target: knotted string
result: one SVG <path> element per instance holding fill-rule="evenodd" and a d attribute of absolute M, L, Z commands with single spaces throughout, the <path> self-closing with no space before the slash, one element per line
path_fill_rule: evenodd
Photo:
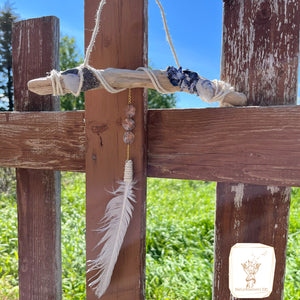
<path fill-rule="evenodd" d="M 50 77 L 52 85 L 52 94 L 55 96 L 63 95 L 64 93 L 64 91 L 61 84 L 61 72 L 59 72 L 53 69 L 51 72 L 49 77 Z"/>
<path fill-rule="evenodd" d="M 100 27 L 101 14 L 103 10 L 104 5 L 106 4 L 106 0 L 101 0 L 96 15 L 96 19 L 95 24 L 89 45 L 88 45 L 85 56 L 84 63 L 77 67 L 79 79 L 79 83 L 78 88 L 76 92 L 70 91 L 76 98 L 80 95 L 83 85 L 84 80 L 83 71 L 84 68 L 90 70 L 106 90 L 111 93 L 118 93 L 127 89 L 123 88 L 118 89 L 113 87 L 105 78 L 102 74 L 101 70 L 98 70 L 90 66 L 89 63 L 90 58 Z M 211 98 L 209 102 L 222 101 L 226 95 L 234 90 L 230 85 L 222 81 L 218 80 L 211 81 L 215 84 L 216 88 L 215 95 Z M 171 49 L 173 56 L 179 69 L 180 65 L 177 56 L 169 31 L 164 10 L 159 0 L 155 0 L 160 9 L 166 35 L 167 40 Z M 64 94 L 64 90 L 62 86 L 61 73 L 55 70 L 52 70 L 49 77 L 50 77 L 52 85 L 53 93 L 55 96 Z M 163 94 L 168 94 L 173 92 L 169 91 L 162 87 L 157 77 L 151 69 L 143 67 L 140 67 L 135 70 L 143 71 L 147 74 L 153 85 L 155 89 L 159 92 Z"/>
<path fill-rule="evenodd" d="M 78 88 L 76 92 L 71 92 L 74 96 L 78 97 L 80 95 L 83 84 L 84 78 L 83 73 L 83 69 L 86 68 L 90 70 L 99 81 L 106 90 L 111 93 L 118 93 L 127 89 L 125 88 L 117 89 L 107 82 L 107 81 L 102 74 L 101 71 L 94 68 L 89 65 L 90 58 L 100 27 L 101 14 L 103 10 L 104 5 L 106 4 L 106 0 L 101 0 L 96 15 L 96 19 L 95 24 L 89 45 L 87 48 L 85 56 L 84 63 L 78 67 L 78 75 L 80 79 Z M 61 72 L 54 70 L 52 70 L 49 77 L 50 77 L 52 83 L 53 95 L 63 95 L 64 93 L 63 88 L 61 82 Z M 148 68 L 141 67 L 136 70 L 144 71 L 148 75 L 156 90 L 164 94 L 171 93 L 171 91 L 168 91 L 162 87 L 157 78 L 155 74 Z M 156 2 L 160 8 L 166 33 L 167 39 L 178 67 L 179 67 L 179 63 L 171 38 L 168 28 L 163 8 L 159 0 L 156 0 Z"/>
<path fill-rule="evenodd" d="M 106 3 L 106 0 L 101 0 L 103 1 L 100 1 L 96 16 L 96 20 L 92 35 L 89 45 L 87 48 L 83 65 L 81 66 L 86 67 L 89 65 L 89 61 L 91 53 L 95 44 L 96 38 L 100 28 L 100 23 L 101 15 L 103 8 Z"/>

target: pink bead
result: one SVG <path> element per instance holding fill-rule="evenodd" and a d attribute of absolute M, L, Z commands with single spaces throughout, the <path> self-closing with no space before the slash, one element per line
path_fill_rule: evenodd
<path fill-rule="evenodd" d="M 128 131 L 124 133 L 123 139 L 124 143 L 128 144 L 132 144 L 134 141 L 135 135 L 130 131 Z"/>
<path fill-rule="evenodd" d="M 135 115 L 136 109 L 133 105 L 129 104 L 126 108 L 125 111 L 126 117 L 131 118 Z"/>
<path fill-rule="evenodd" d="M 135 124 L 134 120 L 129 118 L 125 118 L 122 124 L 123 128 L 127 131 L 130 131 L 134 129 L 135 128 Z"/>

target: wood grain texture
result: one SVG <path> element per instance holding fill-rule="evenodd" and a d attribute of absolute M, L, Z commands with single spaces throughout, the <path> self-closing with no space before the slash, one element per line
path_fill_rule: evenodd
<path fill-rule="evenodd" d="M 296 0 L 289 1 L 249 0 L 224 1 L 223 46 L 221 74 L 222 80 L 227 81 L 247 95 L 249 105 L 259 105 L 263 106 L 295 104 L 297 96 L 297 86 L 299 55 L 300 3 Z M 257 242 L 275 247 L 276 263 L 273 291 L 267 299 L 278 300 L 283 298 L 283 293 L 290 200 L 290 188 L 274 186 L 260 186 L 224 183 L 218 183 L 217 188 L 214 271 L 214 299 L 235 299 L 230 294 L 228 286 L 228 261 L 230 249 L 237 242 L 247 243 Z M 273 146 L 276 150 L 279 143 L 283 144 L 287 141 L 284 135 Z M 268 133 L 265 134 L 259 142 L 267 144 L 268 138 Z M 281 161 L 285 155 L 279 152 L 276 160 Z M 292 133 L 297 125 L 289 129 Z M 299 141 L 295 135 L 295 145 Z M 253 125 L 249 124 L 249 133 Z M 296 165 L 298 160 L 293 160 Z"/>
<path fill-rule="evenodd" d="M 148 118 L 148 177 L 173 178 L 227 182 L 227 181 L 261 184 L 276 185 L 300 186 L 300 151 L 298 142 L 300 138 L 299 107 L 276 107 L 214 108 L 186 110 L 159 110 L 149 111 Z"/>
<path fill-rule="evenodd" d="M 17 179 L 18 225 L 19 269 L 19 299 L 26 300 L 59 300 L 62 296 L 61 269 L 61 245 L 60 222 L 60 173 L 47 170 L 17 169 L 16 175 Z M 15 24 L 13 30 L 13 70 L 14 78 L 15 110 L 24 111 L 54 110 L 59 108 L 59 98 L 51 97 L 40 97 L 30 94 L 27 89 L 27 81 L 35 76 L 41 76 L 45 72 L 58 67 L 59 27 L 59 20 L 53 16 L 22 21 Z M 36 118 L 32 114 L 27 117 Z"/>
<path fill-rule="evenodd" d="M 126 88 L 150 88 L 155 89 L 154 85 L 147 74 L 143 71 L 120 69 L 109 68 L 104 70 L 98 70 L 105 79 L 112 87 L 117 89 Z M 31 91 L 36 93 L 40 95 L 48 95 L 53 93 L 51 78 L 49 77 L 43 77 L 32 80 L 28 82 L 28 87 Z M 180 91 L 180 87 L 172 85 L 168 78 L 167 71 L 161 70 L 152 70 L 162 87 L 168 91 L 173 92 Z M 89 82 L 84 81 L 83 84 L 82 91 L 104 88 L 103 86 L 90 70 L 85 71 L 90 74 L 87 78 L 94 78 Z M 60 80 L 64 93 L 70 93 L 70 91 L 67 87 L 64 80 L 64 76 L 68 76 L 63 74 Z M 76 90 L 73 90 L 73 93 L 77 91 L 79 86 L 79 82 Z"/>
<path fill-rule="evenodd" d="M 288 186 L 300 186 L 300 151 L 298 145 L 300 130 L 299 126 L 300 112 L 300 106 L 268 107 L 216 108 L 177 110 L 148 110 L 148 158 L 147 177 L 171 178 L 231 182 Z M 84 112 L 75 112 L 0 113 L 0 165 L 3 166 L 85 172 L 85 133 Z M 92 127 L 95 132 L 102 127 Z"/>
<path fill-rule="evenodd" d="M 54 68 L 59 68 L 59 49 L 57 45 L 59 42 L 59 31 L 57 27 L 59 23 L 59 19 L 48 17 L 26 20 L 26 22 L 18 22 L 14 24 L 15 35 L 13 38 L 13 43 L 12 47 L 14 64 L 13 68 L 14 80 L 14 97 L 15 101 L 14 106 L 14 111 L 50 111 L 54 110 L 56 111 L 60 109 L 59 99 L 58 97 L 48 96 L 41 97 L 29 91 L 27 87 L 27 82 L 39 76 L 44 76 Z M 16 35 L 18 32 L 19 36 Z"/>
<path fill-rule="evenodd" d="M 62 296 L 61 269 L 61 249 L 60 194 L 60 173 L 55 171 L 43 170 L 21 169 L 17 169 L 16 175 L 17 179 L 18 221 L 19 288 L 19 300 L 34 300 L 47 299 L 59 300 Z"/>
<path fill-rule="evenodd" d="M 108 68 L 108 69 L 98 71 L 111 87 L 118 89 L 127 88 L 147 88 L 156 89 L 157 85 L 154 85 L 152 81 L 145 71 L 141 70 L 132 70 Z M 40 95 L 48 95 L 53 93 L 52 81 L 50 77 L 42 77 L 29 81 L 28 86 L 29 90 Z M 73 76 L 72 85 L 66 80 L 71 72 L 74 77 L 74 73 L 78 74 L 78 69 L 72 69 L 64 72 L 60 78 L 60 82 L 63 94 L 69 93 L 71 92 L 76 93 L 79 87 L 79 75 L 77 78 L 77 85 Z M 163 89 L 167 90 L 169 93 L 173 93 L 177 91 L 181 91 L 180 86 L 173 86 L 168 77 L 168 72 L 161 70 L 151 70 Z M 87 69 L 83 69 L 83 76 L 84 78 L 81 91 L 104 88 L 104 87 L 98 80 L 93 72 Z M 246 104 L 246 98 L 243 94 L 232 91 L 230 93 L 226 94 L 220 103 L 221 106 L 241 106 Z M 215 84 L 211 81 L 210 89 L 210 93 L 208 93 L 207 83 L 209 80 L 199 76 L 205 82 L 206 90 L 198 88 L 198 96 L 207 102 L 211 102 L 211 97 L 216 94 Z M 187 90 L 182 90 L 184 92 L 190 92 Z"/>
<path fill-rule="evenodd" d="M 108 192 L 115 188 L 118 180 L 122 179 L 124 165 L 126 157 L 126 146 L 123 142 L 124 131 L 121 124 L 125 115 L 125 111 L 128 101 L 128 92 L 111 95 L 105 91 L 95 90 L 86 93 L 86 137 L 87 141 L 86 164 L 86 232 L 87 260 L 92 259 L 99 253 L 100 249 L 95 247 L 101 237 L 94 230 L 99 227 L 99 221 L 104 215 L 106 205 L 112 196 Z M 134 131 L 135 141 L 131 148 L 131 157 L 134 163 L 134 176 L 137 181 L 136 198 L 133 215 L 113 274 L 111 283 L 106 293 L 101 299 L 106 300 L 118 299 L 127 300 L 144 299 L 145 237 L 145 231 L 146 215 L 145 211 L 146 191 L 146 180 L 145 109 L 146 98 L 143 89 L 133 89 L 132 98 L 136 110 L 135 121 L 137 125 Z M 95 68 L 102 69 L 110 67 L 116 68 L 133 69 L 147 65 L 147 23 L 146 19 L 147 11 L 147 1 L 141 0 L 124 1 L 120 0 L 111 0 L 104 6 L 101 18 L 101 28 L 91 58 L 90 64 Z M 92 30 L 94 26 L 94 17 L 99 1 L 93 0 L 85 0 L 85 14 L 86 46 L 89 42 Z M 87 300 L 97 299 L 92 290 L 87 287 Z M 87 274 L 88 283 L 93 274 Z"/>
<path fill-rule="evenodd" d="M 282 299 L 280 295 L 283 293 L 285 262 L 288 221 L 290 202 L 290 195 L 291 189 L 287 187 L 266 186 L 250 185 L 241 183 L 235 184 L 218 184 L 217 191 L 217 202 L 215 232 L 214 286 L 214 299 L 238 299 L 230 295 L 228 284 L 229 280 L 229 258 L 230 248 L 237 243 L 262 243 L 266 245 L 273 246 L 275 250 L 276 259 L 275 278 L 273 288 L 273 293 L 268 297 L 263 299 Z M 221 294 L 223 298 L 219 298 Z"/>
<path fill-rule="evenodd" d="M 0 165 L 21 168 L 44 169 L 67 171 L 85 171 L 85 135 L 84 112 L 73 112 L 28 112 L 0 113 Z"/>

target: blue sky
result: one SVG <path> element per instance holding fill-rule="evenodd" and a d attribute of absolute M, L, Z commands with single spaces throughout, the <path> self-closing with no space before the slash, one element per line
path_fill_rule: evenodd
<path fill-rule="evenodd" d="M 183 67 L 198 72 L 200 75 L 209 79 L 218 79 L 220 72 L 222 28 L 222 18 L 223 0 L 195 0 L 191 1 L 173 0 L 160 0 L 165 10 L 169 28 L 178 57 L 180 63 Z M 60 18 L 61 34 L 75 37 L 78 47 L 83 55 L 84 49 L 84 0 L 52 0 L 48 1 L 42 0 L 11 0 L 17 14 L 23 19 L 54 15 Z M 170 65 L 176 65 L 166 40 L 159 8 L 154 0 L 149 0 L 149 59 L 151 66 L 157 69 L 164 69 Z M 177 93 L 177 107 L 182 108 L 216 106 L 218 104 L 208 104 L 204 102 L 198 97 L 184 93 Z M 7 0 L 0 0 L 1 7 Z"/>

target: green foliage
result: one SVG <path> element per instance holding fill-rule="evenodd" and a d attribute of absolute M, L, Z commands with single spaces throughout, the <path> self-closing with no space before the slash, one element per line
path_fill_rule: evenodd
<path fill-rule="evenodd" d="M 75 173 L 63 173 L 62 178 L 62 213 L 61 217 L 62 221 L 62 275 L 63 299 L 85 299 L 85 198 L 85 193 L 84 178 L 83 174 Z M 6 193 L 0 193 L 0 279 L 0 299 L 18 299 L 18 263 L 17 216 L 17 205 L 15 195 L 15 191 L 9 195 Z"/>
<path fill-rule="evenodd" d="M 0 84 L 0 99 L 1 105 L 0 110 L 13 110 L 13 88 L 12 65 L 12 24 L 17 18 L 10 3 L 6 2 L 4 6 L 0 11 Z M 8 108 L 6 103 L 3 102 L 4 99 L 8 101 Z"/>
<path fill-rule="evenodd" d="M 84 174 L 72 173 L 66 172 L 68 173 L 63 173 L 62 180 L 62 249 L 62 275 L 63 299 L 85 299 L 85 291 L 86 287 L 85 276 L 85 207 L 85 201 Z"/>
<path fill-rule="evenodd" d="M 176 96 L 173 94 L 161 94 L 155 90 L 153 89 L 148 89 L 148 108 L 151 109 L 170 108 L 175 108 L 176 106 Z"/>
<path fill-rule="evenodd" d="M 146 275 L 146 299 L 175 300 L 211 299 L 213 263 L 214 216 L 215 202 L 215 183 L 180 180 L 148 179 L 148 195 L 146 257 L 147 262 Z M 85 299 L 85 189 L 84 174 L 72 173 L 63 173 L 62 180 L 62 239 L 63 299 Z M 1 193 L 0 201 L 0 299 L 18 299 L 17 246 L 17 214 L 15 194 Z M 284 299 L 300 299 L 300 252 L 300 188 L 293 188 L 292 193 L 292 199 L 287 256 L 287 264 Z"/>
<path fill-rule="evenodd" d="M 8 2 L 0 12 L 0 79 L 2 77 L 7 79 L 6 85 L 1 85 L 0 88 L 3 92 L 0 96 L 2 95 L 3 99 L 9 99 L 9 110 L 13 110 L 13 84 L 12 71 L 11 34 L 12 22 L 17 18 Z M 83 63 L 83 59 L 80 54 L 74 37 L 71 38 L 66 35 L 61 37 L 59 54 L 60 58 L 60 68 L 62 71 L 76 67 Z M 148 92 L 148 108 L 152 109 L 165 108 L 172 108 L 176 107 L 176 97 L 174 94 L 162 95 L 155 90 L 149 89 Z M 83 91 L 78 98 L 71 94 L 70 93 L 60 97 L 61 103 L 61 110 L 65 111 L 74 110 L 85 110 L 85 99 Z M 6 110 L 5 106 L 1 105 L 0 110 Z"/>
<path fill-rule="evenodd" d="M 300 299 L 300 217 L 300 188 L 292 188 L 292 196 L 290 213 L 289 222 L 289 231 L 287 253 L 286 277 L 285 282 L 285 299 Z"/>
<path fill-rule="evenodd" d="M 71 38 L 66 35 L 61 37 L 60 42 L 60 48 L 59 52 L 60 58 L 60 68 L 62 71 L 76 67 L 83 63 L 83 59 L 80 55 L 75 40 L 75 38 Z M 61 110 L 85 110 L 85 104 L 84 93 L 82 92 L 79 97 L 76 97 L 71 94 L 68 94 L 60 97 L 61 103 Z"/>
<path fill-rule="evenodd" d="M 215 199 L 215 184 L 203 182 L 153 179 L 148 179 L 147 224 L 147 261 L 146 278 L 147 282 L 146 289 L 146 299 L 170 299 L 174 300 L 211 299 L 212 274 L 213 270 L 214 207 Z"/>
<path fill-rule="evenodd" d="M 62 36 L 60 42 L 60 69 L 65 70 L 73 68 L 78 66 L 83 63 L 83 59 L 80 55 L 74 38 L 71 38 L 67 36 Z M 176 107 L 176 97 L 174 94 L 170 94 L 164 95 L 152 89 L 148 89 L 148 109 L 168 108 L 172 108 Z M 77 98 L 71 94 L 61 96 L 61 110 L 85 110 L 85 102 L 84 93 L 82 93 Z"/>
<path fill-rule="evenodd" d="M 0 196 L 0 299 L 18 299 L 18 249 L 17 226 L 17 205 L 15 196 L 12 196 L 5 193 L 1 193 Z"/>
<path fill-rule="evenodd" d="M 15 178 L 16 180 L 15 169 L 13 168 L 0 168 L 0 195 L 1 193 L 10 194 L 11 196 L 15 196 L 16 184 Z"/>
<path fill-rule="evenodd" d="M 83 63 L 83 58 L 80 56 L 79 51 L 77 47 L 76 42 L 74 37 L 70 38 L 69 36 L 65 35 L 60 38 L 60 49 L 59 53 L 60 57 L 60 66 L 61 70 L 66 70 L 70 68 L 76 67 Z"/>

